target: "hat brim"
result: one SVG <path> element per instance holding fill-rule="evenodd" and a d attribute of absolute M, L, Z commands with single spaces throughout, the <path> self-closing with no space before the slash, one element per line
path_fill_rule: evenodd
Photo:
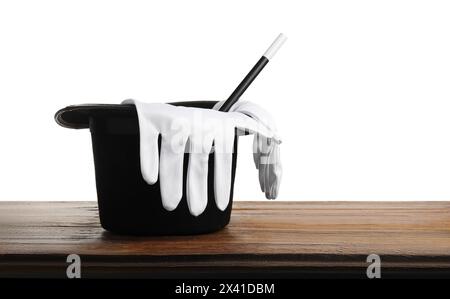
<path fill-rule="evenodd" d="M 136 117 L 136 107 L 132 104 L 83 104 L 81 105 L 71 105 L 57 111 L 54 117 L 55 121 L 62 127 L 76 129 L 84 129 L 89 127 L 90 118 L 104 115 L 120 117 Z M 211 109 L 217 101 L 187 101 L 185 102 L 173 102 L 168 104 L 179 106 L 186 106 Z"/>
<path fill-rule="evenodd" d="M 104 114 L 122 114 L 122 116 L 135 114 L 136 112 L 135 106 L 130 104 L 125 105 L 117 104 L 83 104 L 81 105 L 71 105 L 57 111 L 54 117 L 56 122 L 63 127 L 75 129 L 80 129 L 89 128 L 89 121 L 92 116 L 98 116 Z"/>

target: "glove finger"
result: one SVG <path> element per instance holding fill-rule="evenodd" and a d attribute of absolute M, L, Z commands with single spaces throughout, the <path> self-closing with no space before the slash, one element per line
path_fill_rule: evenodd
<path fill-rule="evenodd" d="M 190 144 L 189 155 L 189 160 L 187 176 L 187 201 L 190 212 L 192 215 L 197 216 L 201 214 L 206 208 L 208 200 L 208 163 L 210 150 L 212 145 L 212 140 L 208 149 L 204 144 L 199 144 L 200 140 L 195 138 L 191 138 L 189 144 Z"/>
<path fill-rule="evenodd" d="M 279 144 L 274 143 L 270 150 L 269 159 L 268 170 L 266 180 L 267 178 L 266 184 L 267 188 L 266 189 L 266 198 L 270 199 L 274 199 L 278 196 L 279 188 L 281 180 L 282 172 L 282 167 L 280 159 L 280 153 Z"/>
<path fill-rule="evenodd" d="M 183 194 L 183 169 L 184 155 L 187 138 L 181 137 L 178 141 L 168 136 L 163 136 L 161 142 L 160 165 L 160 171 L 159 176 L 161 196 L 164 208 L 170 211 L 174 210 L 178 206 Z"/>
<path fill-rule="evenodd" d="M 259 138 L 259 134 L 255 134 L 254 136 L 253 143 L 253 159 L 255 166 L 257 169 L 259 168 L 260 160 L 259 141 L 260 137 Z"/>
<path fill-rule="evenodd" d="M 265 195 L 267 199 L 274 199 L 271 195 L 271 190 L 273 186 L 273 179 L 277 179 L 273 176 L 273 169 L 274 165 L 272 160 L 273 156 L 273 149 L 274 147 L 272 142 L 268 147 L 268 149 L 267 158 L 265 162 L 266 164 L 265 179 Z"/>
<path fill-rule="evenodd" d="M 231 189 L 232 165 L 232 154 L 234 146 L 234 141 L 235 133 L 234 128 L 230 127 L 221 138 L 215 138 L 214 169 L 214 184 L 215 198 L 216 204 L 221 211 L 225 210 L 228 205 L 230 198 Z"/>
<path fill-rule="evenodd" d="M 144 180 L 149 184 L 153 185 L 157 181 L 158 177 L 159 162 L 158 145 L 158 141 L 159 133 L 155 130 L 147 125 L 145 121 L 141 121 L 140 124 L 140 160 L 141 172 Z"/>

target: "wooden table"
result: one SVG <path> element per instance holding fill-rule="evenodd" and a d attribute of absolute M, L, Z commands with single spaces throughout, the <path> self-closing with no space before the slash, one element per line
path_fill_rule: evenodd
<path fill-rule="evenodd" d="M 251 277 L 260 278 L 352 276 L 365 277 L 368 264 L 365 260 L 369 254 L 378 254 L 381 258 L 382 276 L 450 276 L 450 202 L 292 202 L 269 201 L 265 202 L 235 202 L 230 225 L 218 233 L 192 236 L 158 237 L 128 237 L 114 235 L 103 230 L 100 226 L 95 202 L 0 202 L 0 277 L 66 277 L 66 257 L 70 254 L 78 254 L 82 259 L 82 277 L 176 277 L 180 278 L 223 277 Z"/>

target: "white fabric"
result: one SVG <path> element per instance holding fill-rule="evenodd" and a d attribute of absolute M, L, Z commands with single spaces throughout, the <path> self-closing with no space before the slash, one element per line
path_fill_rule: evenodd
<path fill-rule="evenodd" d="M 255 166 L 259 171 L 259 180 L 261 189 L 265 194 L 266 198 L 271 199 L 275 199 L 278 195 L 280 185 L 282 176 L 282 168 L 279 145 L 281 144 L 281 141 L 277 134 L 277 129 L 274 121 L 269 113 L 261 107 L 253 103 L 245 101 L 239 101 L 231 107 L 230 112 L 239 112 L 247 115 L 256 120 L 259 124 L 264 126 L 275 135 L 271 137 L 260 134 L 255 134 L 253 145 L 253 154 Z M 218 103 L 212 108 L 218 111 L 224 102 L 224 101 Z"/>
<path fill-rule="evenodd" d="M 211 109 L 175 106 L 167 104 L 151 103 L 144 103 L 133 100 L 125 100 L 123 104 L 134 104 L 138 113 L 140 136 L 140 162 L 143 179 L 149 184 L 157 183 L 159 177 L 162 203 L 165 209 L 171 211 L 177 207 L 183 195 L 183 160 L 185 151 L 189 153 L 189 160 L 186 185 L 186 196 L 190 213 L 195 216 L 200 215 L 206 207 L 208 198 L 208 159 L 214 142 L 215 181 L 214 190 L 216 204 L 219 209 L 225 210 L 229 203 L 231 184 L 232 156 L 236 128 L 248 131 L 272 140 L 278 139 L 272 130 L 264 124 L 240 112 L 222 112 Z M 158 145 L 158 139 L 161 135 L 161 149 L 159 154 Z M 249 109 L 258 115 L 257 108 Z"/>

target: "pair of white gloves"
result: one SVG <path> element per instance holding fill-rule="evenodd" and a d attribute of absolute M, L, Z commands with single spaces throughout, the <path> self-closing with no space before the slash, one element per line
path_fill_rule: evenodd
<path fill-rule="evenodd" d="M 187 174 L 186 191 L 187 202 L 191 215 L 198 216 L 205 210 L 208 200 L 208 166 L 209 154 L 214 150 L 214 190 L 216 205 L 221 210 L 225 210 L 229 203 L 231 187 L 232 165 L 232 157 L 236 128 L 241 134 L 248 133 L 255 134 L 253 151 L 255 165 L 259 172 L 260 187 L 268 199 L 276 199 L 282 174 L 279 150 L 280 139 L 276 134 L 276 128 L 273 121 L 268 112 L 255 104 L 248 102 L 239 102 L 234 105 L 229 112 L 217 111 L 224 102 L 219 102 L 211 109 L 175 106 L 169 104 L 145 103 L 133 100 L 125 100 L 123 104 L 134 104 L 138 113 L 140 136 L 140 162 L 143 179 L 149 184 L 157 183 L 159 177 L 162 203 L 165 209 L 171 211 L 177 207 L 183 195 L 183 163 L 185 151 L 189 153 L 189 161 Z M 158 138 L 161 134 L 161 150 L 158 149 Z"/>

